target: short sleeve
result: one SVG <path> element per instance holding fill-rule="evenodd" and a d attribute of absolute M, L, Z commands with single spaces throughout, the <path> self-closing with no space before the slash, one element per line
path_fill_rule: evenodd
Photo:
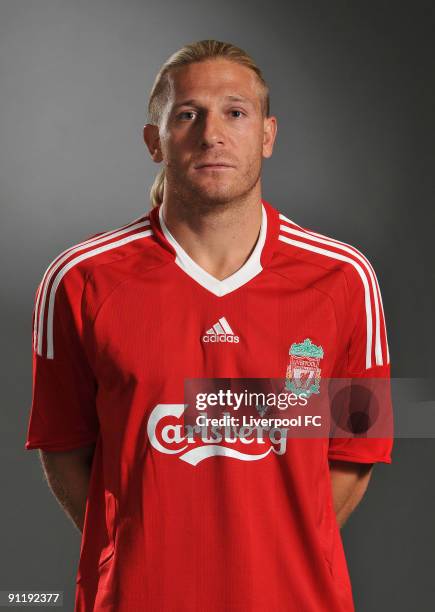
<path fill-rule="evenodd" d="M 332 421 L 339 425 L 329 441 L 328 459 L 362 463 L 392 463 L 391 455 L 393 446 L 393 416 L 390 383 L 390 361 L 385 320 L 379 284 L 372 266 L 362 254 L 355 250 L 358 255 L 346 267 L 345 273 L 348 294 L 347 311 L 344 318 L 349 322 L 344 334 L 345 347 L 343 365 L 339 375 L 346 379 L 347 390 L 343 389 L 331 399 Z M 345 430 L 346 437 L 340 437 L 339 432 Z M 335 401 L 338 396 L 341 401 Z"/>
<path fill-rule="evenodd" d="M 33 372 L 32 387 L 32 400 L 25 449 L 39 449 L 50 451 L 65 451 L 95 443 L 99 432 L 99 426 L 96 408 L 97 382 L 88 360 L 83 340 L 82 301 L 84 282 L 79 272 L 74 269 L 61 276 L 47 274 L 48 269 L 35 294 L 32 328 L 32 368 Z"/>

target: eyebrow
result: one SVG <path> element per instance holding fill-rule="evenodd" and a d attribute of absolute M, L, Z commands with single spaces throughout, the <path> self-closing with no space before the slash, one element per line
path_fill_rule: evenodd
<path fill-rule="evenodd" d="M 241 97 L 243 96 L 227 95 L 224 99 L 229 101 L 233 101 L 245 103 L 254 107 L 253 102 L 249 98 Z M 173 110 L 175 110 L 182 106 L 193 105 L 199 106 L 201 105 L 199 101 L 194 99 L 189 99 L 178 103 L 174 105 Z"/>

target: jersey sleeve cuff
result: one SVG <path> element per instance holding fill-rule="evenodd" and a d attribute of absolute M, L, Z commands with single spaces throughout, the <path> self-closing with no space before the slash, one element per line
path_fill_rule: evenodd
<path fill-rule="evenodd" d="M 336 460 L 359 463 L 384 463 L 391 464 L 392 460 L 390 455 L 376 456 L 372 456 L 353 453 L 336 450 L 328 453 L 328 459 Z"/>
<path fill-rule="evenodd" d="M 40 449 L 46 451 L 67 451 L 82 447 L 91 445 L 96 443 L 97 439 L 95 436 L 89 438 L 72 441 L 60 441 L 56 442 L 38 441 L 27 441 L 25 444 L 25 449 L 27 450 Z"/>

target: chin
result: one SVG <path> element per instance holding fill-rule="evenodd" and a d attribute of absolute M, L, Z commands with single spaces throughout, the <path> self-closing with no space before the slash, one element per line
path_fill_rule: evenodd
<path fill-rule="evenodd" d="M 186 203 L 192 203 L 207 205 L 214 205 L 231 201 L 232 197 L 233 187 L 228 185 L 207 185 L 199 183 L 195 181 L 186 180 L 183 176 L 183 180 L 179 179 L 170 182 L 170 187 L 175 197 Z"/>
<path fill-rule="evenodd" d="M 197 199 L 201 199 L 204 203 L 217 204 L 224 204 L 229 202 L 240 195 L 241 195 L 240 189 L 236 189 L 234 186 L 228 185 L 214 186 L 204 187 L 206 186 L 192 185 L 192 192 Z"/>
<path fill-rule="evenodd" d="M 200 196 L 201 199 L 204 204 L 208 204 L 212 206 L 217 206 L 222 205 L 222 206 L 230 203 L 236 199 L 240 195 L 237 193 L 230 193 L 226 192 L 224 193 L 205 193 Z"/>

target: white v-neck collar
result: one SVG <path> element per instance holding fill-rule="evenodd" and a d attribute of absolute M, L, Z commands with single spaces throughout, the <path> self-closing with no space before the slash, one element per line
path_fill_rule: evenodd
<path fill-rule="evenodd" d="M 175 263 L 187 274 L 206 289 L 219 297 L 223 296 L 237 289 L 246 283 L 262 271 L 261 259 L 261 255 L 265 242 L 267 234 L 267 214 L 264 206 L 262 202 L 262 221 L 259 236 L 253 251 L 241 268 L 227 278 L 220 280 L 211 275 L 194 261 L 181 246 L 176 240 L 169 230 L 165 223 L 163 216 L 163 204 L 159 208 L 159 220 L 162 231 L 165 237 L 174 249 L 176 253 Z"/>

